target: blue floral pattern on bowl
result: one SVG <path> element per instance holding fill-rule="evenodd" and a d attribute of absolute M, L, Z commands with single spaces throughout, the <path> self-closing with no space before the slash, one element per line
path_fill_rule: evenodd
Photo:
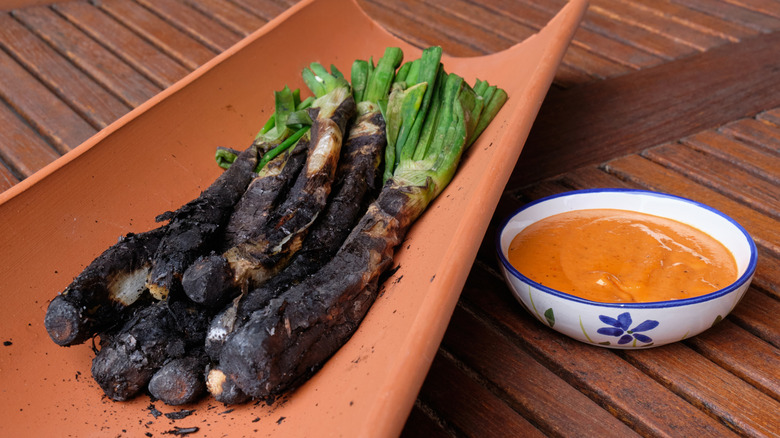
<path fill-rule="evenodd" d="M 648 335 L 639 332 L 647 332 L 659 326 L 659 322 L 654 320 L 646 320 L 632 328 L 631 325 L 633 322 L 629 312 L 623 312 L 615 318 L 604 315 L 599 315 L 599 319 L 610 327 L 603 327 L 598 329 L 597 333 L 608 336 L 618 337 L 617 345 L 624 345 L 632 342 L 635 347 L 637 341 L 650 345 L 653 341 Z"/>

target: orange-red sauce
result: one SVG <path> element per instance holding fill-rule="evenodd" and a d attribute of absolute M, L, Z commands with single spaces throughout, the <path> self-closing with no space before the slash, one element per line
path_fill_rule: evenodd
<path fill-rule="evenodd" d="M 707 234 L 693 227 L 673 220 L 646 214 L 614 209 L 591 209 L 558 214 L 534 223 L 523 230 L 512 240 L 508 251 L 509 261 L 520 273 L 542 285 L 590 300 L 602 302 L 648 302 L 687 298 L 702 295 L 726 287 L 737 279 L 737 267 L 734 257 L 726 247 Z"/>

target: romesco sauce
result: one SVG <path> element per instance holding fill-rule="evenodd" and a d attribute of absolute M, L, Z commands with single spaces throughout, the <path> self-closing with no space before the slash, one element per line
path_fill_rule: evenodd
<path fill-rule="evenodd" d="M 728 249 L 709 235 L 691 226 L 669 219 L 642 213 L 613 209 L 589 209 L 558 214 L 539 221 L 525 228 L 512 240 L 508 252 L 509 262 L 521 273 L 532 280 L 553 289 L 593 301 L 606 302 L 649 302 L 688 298 L 701 295 L 724 288 L 737 279 L 736 261 Z"/>

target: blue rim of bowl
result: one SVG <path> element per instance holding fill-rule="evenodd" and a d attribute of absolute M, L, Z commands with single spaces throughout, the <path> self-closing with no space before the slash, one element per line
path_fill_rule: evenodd
<path fill-rule="evenodd" d="M 501 224 L 496 235 L 495 245 L 498 257 L 504 268 L 524 281 L 539 289 L 557 297 L 576 302 L 604 307 L 627 308 L 661 308 L 683 306 L 708 301 L 729 294 L 742 286 L 754 273 L 757 263 L 757 248 L 754 241 L 748 232 L 737 222 L 727 215 L 709 206 L 690 199 L 675 195 L 645 190 L 617 188 L 599 188 L 569 191 L 545 197 L 526 204 L 507 217 Z M 522 274 L 513 266 L 509 262 L 501 249 L 501 236 L 507 224 L 516 216 L 523 211 L 533 206 L 557 198 L 590 193 L 634 193 L 648 196 L 668 198 L 692 204 L 718 215 L 730 222 L 745 236 L 750 248 L 750 260 L 744 273 L 735 281 L 725 288 L 700 296 L 682 299 L 666 301 L 629 303 L 611 303 L 592 301 L 550 288 L 534 281 Z"/>

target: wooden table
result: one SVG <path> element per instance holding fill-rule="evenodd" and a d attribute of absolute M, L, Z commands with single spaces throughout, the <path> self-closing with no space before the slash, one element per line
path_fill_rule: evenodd
<path fill-rule="evenodd" d="M 780 436 L 780 62 L 780 0 L 591 0 L 590 8 L 563 61 L 487 233 L 442 344 L 403 431 L 403 436 L 733 436 Z M 493 252 L 494 224 L 529 200 L 569 190 L 598 187 L 632 187 L 672 193 L 704 202 L 734 217 L 752 234 L 759 248 L 759 264 L 752 286 L 733 313 L 706 333 L 672 345 L 641 351 L 614 351 L 581 344 L 552 331 L 521 310 L 500 277 Z M 0 191 L 13 186 L 279 14 L 293 2 L 280 0 L 105 0 L 46 3 L 20 0 L 0 3 L 14 7 L 0 13 Z M 535 33 L 563 6 L 565 0 L 432 0 L 424 3 L 407 0 L 359 0 L 366 12 L 399 36 L 418 46 L 440 44 L 449 54 L 465 56 L 496 52 Z"/>

